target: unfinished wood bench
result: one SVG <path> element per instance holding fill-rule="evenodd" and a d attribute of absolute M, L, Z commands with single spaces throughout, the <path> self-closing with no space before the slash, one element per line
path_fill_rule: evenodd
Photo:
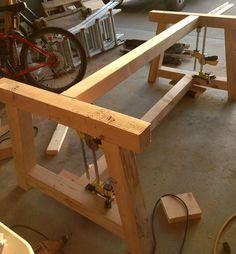
<path fill-rule="evenodd" d="M 153 241 L 150 222 L 146 210 L 136 163 L 135 154 L 143 151 L 150 143 L 151 132 L 169 113 L 190 89 L 199 85 L 205 87 L 227 90 L 229 99 L 236 101 L 236 75 L 234 70 L 236 63 L 235 49 L 236 45 L 236 17 L 218 15 L 223 10 L 217 9 L 217 15 L 194 13 L 177 13 L 154 11 L 150 12 L 150 19 L 159 23 L 159 28 L 171 23 L 176 23 L 140 46 L 87 78 L 69 89 L 62 94 L 55 94 L 11 80 L 4 78 L 0 80 L 0 101 L 6 104 L 11 133 L 14 152 L 16 173 L 19 186 L 26 190 L 33 187 L 50 196 L 94 222 L 127 241 L 129 252 L 133 254 L 150 254 L 153 248 Z M 205 26 L 225 29 L 227 78 L 217 77 L 210 82 L 193 76 L 193 72 L 160 67 L 157 71 L 152 73 L 152 83 L 159 76 L 178 81 L 140 120 L 129 116 L 91 104 L 145 65 L 153 60 L 152 69 L 160 64 L 160 57 L 166 49 L 178 41 L 197 27 Z M 101 198 L 85 190 L 85 185 L 90 182 L 85 175 L 73 181 L 68 178 L 68 174 L 57 174 L 37 164 L 32 123 L 32 114 L 53 120 L 74 129 L 80 133 L 86 134 L 97 139 L 104 154 L 98 161 L 100 175 L 107 169 L 112 182 L 115 194 L 115 201 L 111 209 L 107 210 Z M 230 6 L 223 5 L 223 9 Z"/>

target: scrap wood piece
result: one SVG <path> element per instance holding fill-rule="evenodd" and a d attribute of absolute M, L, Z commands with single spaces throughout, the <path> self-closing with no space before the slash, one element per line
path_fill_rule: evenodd
<path fill-rule="evenodd" d="M 68 131 L 68 127 L 61 124 L 58 124 L 55 131 L 54 132 L 49 144 L 47 148 L 46 153 L 48 155 L 57 155 L 60 150 L 63 143 L 65 137 Z"/>
<path fill-rule="evenodd" d="M 176 199 L 170 196 L 166 196 L 161 198 L 161 203 L 168 220 L 169 223 L 174 223 L 184 221 L 186 220 L 186 213 L 185 209 L 181 203 Z M 202 214 L 202 212 L 199 206 L 192 193 L 190 192 L 191 193 L 187 193 L 176 195 L 177 196 L 184 201 L 188 209 L 189 215 L 189 219 L 200 219 Z"/>

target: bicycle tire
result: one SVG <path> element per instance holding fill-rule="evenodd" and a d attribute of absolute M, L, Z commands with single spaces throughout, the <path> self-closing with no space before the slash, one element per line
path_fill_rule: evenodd
<path fill-rule="evenodd" d="M 85 51 L 82 45 L 78 39 L 72 34 L 66 30 L 56 27 L 46 27 L 41 29 L 40 29 L 30 35 L 27 39 L 32 42 L 34 42 L 37 46 L 41 46 L 41 48 L 49 48 L 48 51 L 52 52 L 56 55 L 57 53 L 56 62 L 57 66 L 43 67 L 31 72 L 24 75 L 29 84 L 57 93 L 60 93 L 82 80 L 86 72 L 87 64 L 87 59 Z M 24 44 L 21 51 L 20 56 L 21 65 L 23 69 L 31 68 L 30 65 L 34 66 L 33 58 L 37 56 L 43 58 L 42 54 L 39 53 L 32 49 L 32 47 L 26 44 Z M 65 40 L 69 48 L 69 54 L 71 59 L 76 54 L 78 66 L 74 67 L 73 58 L 72 61 L 72 67 L 68 65 L 66 57 L 59 50 L 57 45 L 61 45 L 60 49 Z M 57 77 L 51 79 L 47 82 L 39 78 L 40 72 L 41 70 L 41 76 L 45 75 L 42 73 L 47 71 L 51 76 L 57 75 Z M 55 73 L 55 68 L 59 69 L 59 65 L 61 69 L 69 66 L 71 68 L 70 72 L 65 70 L 63 73 Z M 59 82 L 59 78 L 62 79 L 62 85 L 58 86 Z M 43 46 L 39 42 L 39 40 L 42 40 Z M 73 70 L 76 72 L 71 76 Z M 52 41 L 54 38 L 55 35 L 55 41 Z M 34 55 L 30 55 L 31 52 Z M 64 48 L 62 51 L 65 52 Z M 31 61 L 30 63 L 29 58 Z M 67 53 L 68 56 L 68 50 Z"/>

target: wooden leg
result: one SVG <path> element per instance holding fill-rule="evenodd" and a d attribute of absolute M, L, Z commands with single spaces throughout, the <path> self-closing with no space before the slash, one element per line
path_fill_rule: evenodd
<path fill-rule="evenodd" d="M 234 101 L 236 100 L 236 30 L 226 29 L 225 30 L 225 40 L 226 60 L 227 76 L 227 80 L 228 96 L 229 100 Z"/>
<path fill-rule="evenodd" d="M 23 111 L 9 105 L 6 106 L 8 118 L 8 123 L 9 123 L 12 142 L 13 154 L 14 154 L 16 171 L 18 184 L 21 187 L 26 190 L 30 188 L 27 183 L 27 174 L 36 164 L 36 158 L 34 140 L 34 134 L 32 122 L 32 117 L 30 113 Z"/>
<path fill-rule="evenodd" d="M 113 182 L 115 194 L 121 218 L 125 235 L 125 238 L 128 244 L 129 250 L 131 254 L 150 254 L 153 246 L 153 241 L 151 233 L 151 227 L 147 216 L 143 197 L 140 184 L 136 163 L 135 157 L 134 153 L 118 147 L 118 146 L 104 142 L 103 147 L 109 171 L 110 176 Z"/>
<path fill-rule="evenodd" d="M 162 64 L 164 56 L 164 53 L 163 53 L 160 55 L 151 62 L 149 73 L 148 80 L 149 83 L 154 83 L 156 81 L 158 73 L 158 70 L 159 68 Z M 162 32 L 167 29 L 167 24 L 158 24 L 156 34 L 158 34 Z"/>

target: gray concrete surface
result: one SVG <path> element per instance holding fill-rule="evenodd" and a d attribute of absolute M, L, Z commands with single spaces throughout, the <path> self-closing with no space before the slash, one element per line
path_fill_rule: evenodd
<path fill-rule="evenodd" d="M 137 154 L 140 176 L 149 216 L 157 199 L 165 193 L 176 193 L 193 192 L 203 212 L 202 220 L 191 222 L 184 253 L 199 254 L 211 253 L 214 238 L 219 228 L 224 223 L 225 219 L 236 211 L 236 203 L 235 199 L 236 189 L 235 145 L 236 141 L 236 103 L 228 103 L 226 92 L 208 89 L 206 93 L 197 98 L 185 97 L 159 127 L 153 132 L 151 145 L 141 154 Z M 126 243 L 101 228 L 50 198 L 33 189 L 26 193 L 17 187 L 15 177 L 13 160 L 1 161 L 0 168 L 0 220 L 7 225 L 20 224 L 29 225 L 43 232 L 51 238 L 56 238 L 66 233 L 72 233 L 71 239 L 63 250 L 68 254 L 123 254 L 128 253 Z M 96 102 L 96 104 L 127 114 L 137 117 L 141 117 L 169 88 L 167 81 L 162 79 L 151 88 L 147 83 L 148 65 Z M 39 127 L 39 132 L 36 138 L 38 159 L 41 164 L 57 172 L 63 169 L 67 169 L 78 175 L 82 174 L 82 160 L 78 140 L 74 132 L 70 131 L 59 155 L 53 158 L 45 156 L 44 152 L 56 124 L 35 117 L 34 122 Z M 155 25 L 147 22 L 147 14 L 150 9 L 163 8 L 163 3 L 154 3 L 150 0 L 133 0 L 124 2 L 122 13 L 115 19 L 118 29 L 125 32 L 126 37 L 150 38 L 155 30 Z M 168 225 L 161 209 L 158 209 L 155 225 L 155 231 L 157 235 L 158 249 L 156 253 L 167 254 L 177 253 L 182 239 L 183 224 Z M 207 45 L 207 53 L 219 55 L 220 63 L 213 71 L 218 75 L 225 75 L 223 34 L 216 30 L 210 30 Z M 189 0 L 185 11 L 206 12 L 225 2 L 220 0 L 215 1 L 207 0 Z M 88 74 L 120 56 L 119 49 L 115 49 L 90 61 Z M 236 253 L 236 227 L 232 224 L 220 242 L 227 240 L 232 248 L 232 253 Z M 41 239 L 35 235 L 24 230 L 18 230 L 18 232 L 34 246 Z M 195 36 L 193 33 L 183 40 L 194 46 Z M 98 0 L 92 0 L 87 3 L 96 8 L 103 4 Z M 192 61 L 185 61 L 181 67 L 192 69 Z M 227 13 L 236 14 L 236 7 Z M 219 244 L 219 253 L 223 253 Z"/>

